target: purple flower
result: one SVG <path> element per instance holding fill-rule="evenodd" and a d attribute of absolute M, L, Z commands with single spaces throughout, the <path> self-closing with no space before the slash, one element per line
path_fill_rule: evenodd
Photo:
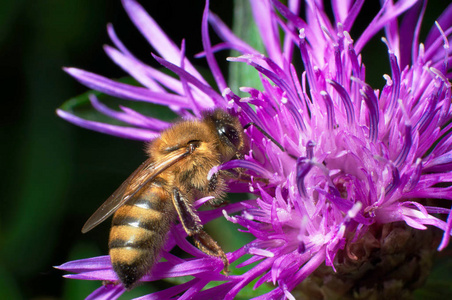
<path fill-rule="evenodd" d="M 380 10 L 360 36 L 350 36 L 350 31 L 364 1 L 331 1 L 334 20 L 330 19 L 320 1 L 289 1 L 288 8 L 275 0 L 250 1 L 254 18 L 267 54 L 262 54 L 237 37 L 206 7 L 203 15 L 202 32 L 204 52 L 217 86 L 210 87 L 184 55 L 184 43 L 179 49 L 134 0 L 123 0 L 124 6 L 132 20 L 158 54 L 154 59 L 180 77 L 175 79 L 141 62 L 130 53 L 116 36 L 112 26 L 107 28 L 115 47 L 106 46 L 105 50 L 112 59 L 143 86 L 138 87 L 120 83 L 86 71 L 70 68 L 65 70 L 88 88 L 125 99 L 166 105 L 182 117 L 200 117 L 203 110 L 221 107 L 238 116 L 243 125 L 253 121 L 278 142 L 272 141 L 253 126 L 246 129 L 251 151 L 243 160 L 234 160 L 211 170 L 211 175 L 219 169 L 244 168 L 257 179 L 246 185 L 240 182 L 231 183 L 230 192 L 250 191 L 257 198 L 199 213 L 203 223 L 223 216 L 254 236 L 254 240 L 226 256 L 232 264 L 244 256 L 249 258 L 232 269 L 248 266 L 248 270 L 239 275 L 221 275 L 222 262 L 217 258 L 207 256 L 184 239 L 186 235 L 180 224 L 173 227 L 162 255 L 166 261 L 157 263 L 152 272 L 140 281 L 150 281 L 170 277 L 193 276 L 188 282 L 138 299 L 165 299 L 177 296 L 181 299 L 232 299 L 246 286 L 254 281 L 256 299 L 292 299 L 296 297 L 335 294 L 345 298 L 352 293 L 375 292 L 377 278 L 387 287 L 396 281 L 402 284 L 395 293 L 410 292 L 422 284 L 427 272 L 421 266 L 431 251 L 444 249 L 448 244 L 452 227 L 451 205 L 448 200 L 452 200 L 452 157 L 451 54 L 448 40 L 452 34 L 452 4 L 440 16 L 423 43 L 419 43 L 419 33 L 427 2 L 414 0 L 384 1 Z M 89 99 L 96 110 L 128 125 L 119 126 L 81 119 L 67 111 L 57 110 L 59 116 L 79 126 L 121 137 L 147 141 L 158 136 L 169 124 L 124 107 L 117 111 L 108 108 L 93 96 Z M 214 58 L 214 52 L 223 49 L 238 50 L 242 55 L 228 59 L 233 63 L 246 63 L 257 71 L 263 88 L 249 87 L 240 88 L 247 97 L 240 97 L 231 91 Z M 383 28 L 388 52 L 384 63 L 390 65 L 391 75 L 383 75 L 387 83 L 379 90 L 366 83 L 366 72 L 361 53 L 366 44 Z M 57 268 L 75 273 L 65 277 L 80 279 L 116 281 L 108 255 L 66 263 Z M 87 298 L 116 299 L 124 290 L 120 285 L 104 285 Z M 406 273 L 417 271 L 417 282 L 386 270 L 396 268 L 411 268 Z M 184 260 L 168 253 L 176 244 L 195 258 Z M 212 47 L 208 34 L 208 23 L 224 41 Z M 437 227 L 443 232 L 441 242 L 426 228 Z M 304 66 L 297 68 L 291 58 L 299 56 Z M 270 292 L 261 292 L 264 282 L 272 287 Z M 301 4 L 305 4 L 305 17 L 299 17 Z M 219 281 L 215 287 L 204 288 L 212 281 Z M 194 203 L 201 206 L 205 198 Z"/>

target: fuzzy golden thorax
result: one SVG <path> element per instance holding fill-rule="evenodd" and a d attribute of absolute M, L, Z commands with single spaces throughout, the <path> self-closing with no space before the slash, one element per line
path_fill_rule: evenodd
<path fill-rule="evenodd" d="M 214 167 L 235 158 L 239 158 L 241 152 L 244 148 L 244 141 L 243 130 L 237 118 L 233 117 L 221 110 L 216 110 L 211 112 L 205 112 L 203 120 L 191 120 L 178 122 L 163 132 L 159 138 L 153 141 L 148 145 L 147 152 L 153 161 L 160 161 L 167 155 L 176 150 L 188 148 L 190 144 L 195 145 L 194 151 L 169 168 L 168 172 L 174 176 L 169 176 L 175 181 L 170 184 L 179 186 L 184 193 L 192 193 L 194 189 L 200 197 L 208 195 L 217 196 L 221 196 L 223 192 L 225 184 L 223 178 L 217 178 L 215 182 L 207 179 L 208 172 Z"/>

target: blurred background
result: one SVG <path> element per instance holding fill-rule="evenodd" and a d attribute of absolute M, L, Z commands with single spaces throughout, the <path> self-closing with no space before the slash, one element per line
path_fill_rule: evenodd
<path fill-rule="evenodd" d="M 112 22 L 120 38 L 129 49 L 145 62 L 156 65 L 150 55 L 151 49 L 129 20 L 119 1 L 67 1 L 43 0 L 37 1 L 5 0 L 0 7 L 0 63 L 3 95 L 2 100 L 0 162 L 2 172 L 0 210 L 0 299 L 82 299 L 99 286 L 99 282 L 84 282 L 62 278 L 63 272 L 52 267 L 70 260 L 107 254 L 109 220 L 83 236 L 79 230 L 94 211 L 145 158 L 143 144 L 81 129 L 58 118 L 54 110 L 65 101 L 88 90 L 62 71 L 62 66 L 73 66 L 112 78 L 121 78 L 126 74 L 111 62 L 102 49 L 102 44 L 111 44 L 106 33 L 106 24 Z M 181 1 L 176 5 L 171 1 L 139 1 L 178 45 L 186 37 L 187 54 L 189 58 L 202 50 L 200 29 L 204 0 Z M 368 53 L 367 57 L 382 57 L 385 64 L 376 59 L 364 60 L 368 70 L 375 70 L 368 79 L 374 88 L 381 88 L 384 82 L 381 76 L 388 71 L 385 46 L 378 40 L 370 47 L 376 54 Z M 211 7 L 227 24 L 232 25 L 232 1 L 212 1 Z M 441 1 L 431 2 L 424 24 L 424 29 L 429 28 L 445 6 Z M 145 286 L 120 298 L 127 299 L 141 295 L 153 287 Z M 375 6 L 368 6 L 367 20 L 356 29 L 362 28 L 375 13 Z M 193 60 L 196 65 L 205 66 L 204 60 Z"/>
<path fill-rule="evenodd" d="M 142 143 L 104 135 L 79 128 L 68 123 L 57 117 L 54 110 L 69 99 L 88 90 L 62 71 L 62 66 L 73 66 L 114 78 L 127 75 L 109 60 L 101 47 L 105 44 L 111 44 L 106 31 L 106 24 L 112 22 L 120 38 L 143 61 L 156 65 L 150 54 L 151 48 L 130 21 L 119 0 L 111 1 L 63 1 L 41 0 L 34 1 L 2 1 L 0 12 L 0 61 L 2 90 L 6 92 L 2 98 L 0 163 L 2 172 L 0 210 L 0 299 L 82 299 L 99 286 L 99 282 L 85 282 L 63 279 L 63 272 L 52 268 L 69 260 L 108 254 L 107 243 L 110 220 L 84 236 L 80 231 L 85 221 L 95 210 L 145 158 Z M 183 38 L 187 38 L 187 56 L 191 57 L 202 50 L 200 29 L 204 1 L 188 1 L 175 5 L 170 1 L 152 1 L 152 6 L 142 1 L 147 10 L 178 45 Z M 229 23 L 232 3 L 212 3 L 212 9 L 222 14 Z"/>

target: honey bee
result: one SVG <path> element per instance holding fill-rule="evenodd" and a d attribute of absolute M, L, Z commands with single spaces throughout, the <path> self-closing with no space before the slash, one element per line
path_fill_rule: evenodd
<path fill-rule="evenodd" d="M 192 120 L 180 121 L 161 133 L 160 137 L 150 142 L 146 150 L 149 158 L 137 168 L 87 221 L 82 229 L 84 234 L 114 214 L 109 239 L 109 252 L 113 268 L 124 287 L 129 290 L 136 285 L 139 279 L 151 270 L 157 258 L 172 224 L 179 220 L 188 235 L 192 237 L 197 247 L 208 255 L 219 257 L 224 263 L 224 270 L 227 271 L 229 262 L 221 247 L 205 232 L 196 211 L 192 206 L 193 201 L 201 197 L 212 196 L 219 200 L 225 195 L 226 181 L 232 174 L 227 171 L 220 171 L 208 179 L 208 173 L 213 167 L 234 159 L 241 159 L 245 150 L 244 130 L 237 118 L 220 109 L 204 112 L 201 120 Z"/>

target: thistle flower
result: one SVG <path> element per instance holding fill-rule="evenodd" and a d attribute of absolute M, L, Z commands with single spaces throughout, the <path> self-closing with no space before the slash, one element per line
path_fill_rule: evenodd
<path fill-rule="evenodd" d="M 244 168 L 255 177 L 269 181 L 254 180 L 245 187 L 257 198 L 199 213 L 203 223 L 222 216 L 254 235 L 254 240 L 226 256 L 232 264 L 242 257 L 250 257 L 234 268 L 249 267 L 243 274 L 226 276 L 219 273 L 224 268 L 220 259 L 207 256 L 186 241 L 183 229 L 177 224 L 170 233 L 162 255 L 166 261 L 157 263 L 152 272 L 141 281 L 190 275 L 194 278 L 185 283 L 141 298 L 233 299 L 244 287 L 255 281 L 257 299 L 334 298 L 407 296 L 425 280 L 433 253 L 446 247 L 449 241 L 452 225 L 450 205 L 452 172 L 451 71 L 449 65 L 452 58 L 448 40 L 452 33 L 452 4 L 441 15 L 423 43 L 419 43 L 419 33 L 427 2 L 413 0 L 385 1 L 380 10 L 360 36 L 352 37 L 350 31 L 364 1 L 331 1 L 334 20 L 329 19 L 322 2 L 306 1 L 304 18 L 299 16 L 301 1 L 289 1 L 288 8 L 275 0 L 249 1 L 266 51 L 263 55 L 237 37 L 206 7 L 203 15 L 202 32 L 204 54 L 218 87 L 210 87 L 184 55 L 184 45 L 179 49 L 135 1 L 123 0 L 124 6 L 133 22 L 160 56 L 153 55 L 158 62 L 179 76 L 179 81 L 141 62 L 120 42 L 110 25 L 108 31 L 115 47 L 106 46 L 105 50 L 112 60 L 144 86 L 130 86 L 82 70 L 67 68 L 68 73 L 90 88 L 125 99 L 166 105 L 182 117 L 199 117 L 203 110 L 221 107 L 238 116 L 243 125 L 253 121 L 277 141 L 272 141 L 253 126 L 246 129 L 251 151 L 243 160 L 234 160 L 210 170 L 212 174 L 221 169 Z M 124 107 L 119 111 L 111 110 L 91 96 L 92 105 L 100 112 L 126 123 L 126 127 L 84 120 L 66 111 L 57 110 L 59 116 L 82 127 L 122 137 L 146 141 L 155 137 L 169 124 Z M 259 73 L 263 88 L 244 87 L 240 90 L 248 95 L 242 98 L 231 91 L 218 67 L 213 52 L 225 48 L 239 51 L 241 55 L 228 59 L 233 63 L 246 63 Z M 379 90 L 367 83 L 361 50 L 383 28 L 385 33 L 383 40 L 388 49 L 387 62 L 392 74 L 383 76 L 387 83 Z M 108 256 L 65 263 L 58 268 L 76 273 L 65 277 L 81 279 L 116 281 Z M 104 285 L 88 298 L 116 298 L 125 290 L 119 285 Z M 195 258 L 183 260 L 168 253 L 176 244 Z M 208 33 L 208 23 L 224 41 L 212 47 Z M 243 191 L 243 183 L 231 182 L 230 192 Z M 297 56 L 301 58 L 304 68 L 297 68 L 291 59 Z M 431 231 L 436 226 L 443 235 L 440 242 Z M 265 282 L 273 288 L 265 294 L 259 290 Z M 216 286 L 205 288 L 212 281 L 220 281 Z M 201 199 L 194 204 L 200 206 L 206 199 Z"/>

